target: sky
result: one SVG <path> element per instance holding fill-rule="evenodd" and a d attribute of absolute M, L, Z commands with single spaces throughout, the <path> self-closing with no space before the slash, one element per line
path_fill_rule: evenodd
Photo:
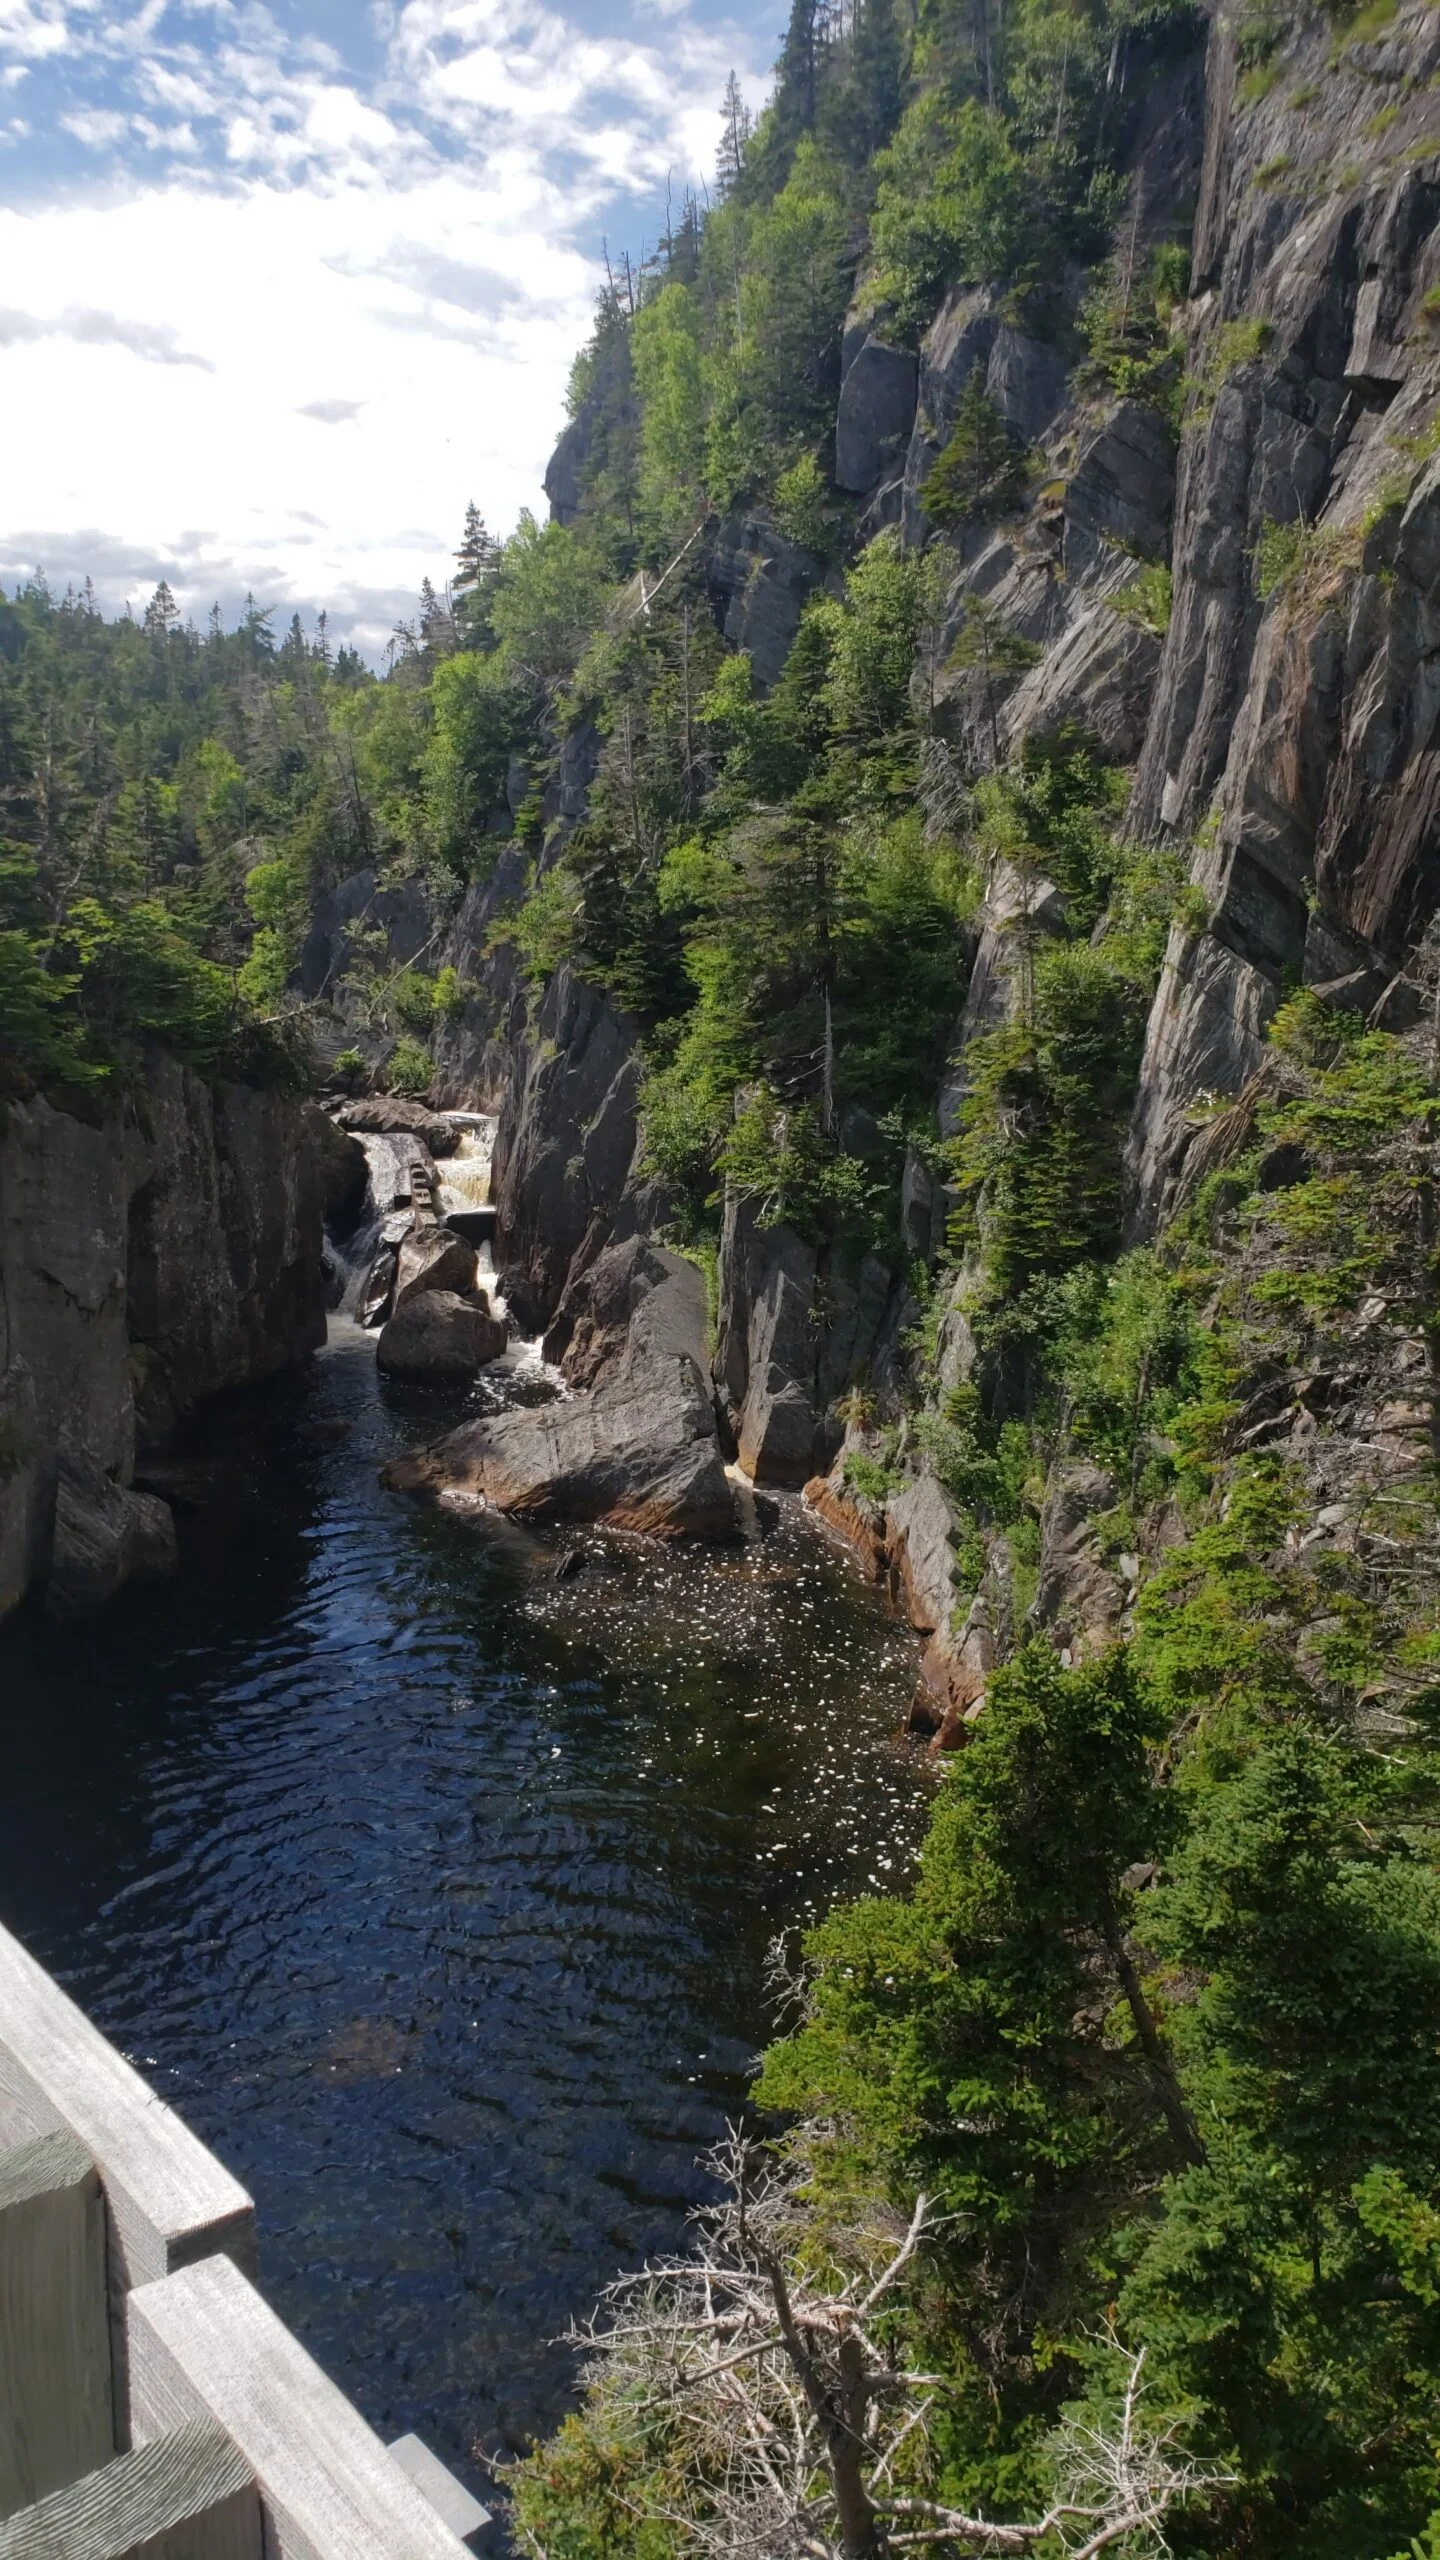
<path fill-rule="evenodd" d="M 726 72 L 759 104 L 780 39 L 773 0 L 253 0 L 0 0 L 0 584 L 8 590 L 41 567 L 55 592 L 90 576 L 104 610 L 141 609 L 162 576 L 198 623 L 218 600 L 228 625 L 251 592 L 282 630 L 295 609 L 377 660 L 426 573 L 442 585 L 472 497 L 493 531 L 508 532 L 523 505 L 543 516 L 542 471 L 564 416 L 564 386 L 603 280 L 603 244 L 636 254 L 662 230 L 666 195 L 712 176 Z"/>

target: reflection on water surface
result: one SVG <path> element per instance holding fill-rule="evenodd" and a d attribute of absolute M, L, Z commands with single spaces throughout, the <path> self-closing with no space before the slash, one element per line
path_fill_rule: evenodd
<path fill-rule="evenodd" d="M 92 1629 L 62 1635 L 31 1619 L 0 1634 L 6 1780 L 0 1802 L 0 1918 L 16 1929 L 254 2191 L 260 2211 L 263 2281 L 278 2306 L 383 2433 L 417 2429 L 473 2481 L 470 2441 L 516 2444 L 563 2408 L 572 2365 L 554 2336 L 616 2270 L 672 2243 L 699 2187 L 694 2157 L 739 2103 L 765 2023 L 760 1971 L 768 1938 L 844 1894 L 903 1881 L 923 1818 L 923 1773 L 894 1734 L 912 1691 L 913 1652 L 850 1567 L 792 1513 L 763 1545 L 705 1553 L 581 1539 L 577 1569 L 556 1581 L 556 1553 L 513 1531 L 488 1538 L 379 1489 L 376 1470 L 395 1449 L 458 1418 L 464 1401 L 376 1385 L 372 1338 L 345 1329 L 313 1369 L 203 1416 L 170 1482 L 183 1542 L 176 1582 L 129 1594 Z"/>

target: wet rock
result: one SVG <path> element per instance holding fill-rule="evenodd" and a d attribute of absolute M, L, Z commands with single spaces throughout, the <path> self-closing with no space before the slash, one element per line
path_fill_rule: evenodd
<path fill-rule="evenodd" d="M 918 371 L 916 357 L 868 334 L 853 354 L 843 373 L 837 410 L 835 478 L 837 487 L 859 495 L 869 491 L 891 474 L 903 460 L 916 415 Z"/>
<path fill-rule="evenodd" d="M 126 1320 L 126 1227 L 130 1184 L 121 1129 L 115 1125 L 91 1127 L 37 1099 L 8 1106 L 0 1136 L 0 1486 L 0 1613 L 11 1608 L 44 1570 L 53 1526 L 59 1458 L 65 1453 L 98 1473 L 129 1479 L 135 1435 Z"/>
<path fill-rule="evenodd" d="M 377 1364 L 384 1374 L 405 1382 L 437 1385 L 469 1382 L 481 1367 L 501 1356 L 509 1340 L 505 1326 L 489 1312 L 488 1305 L 468 1302 L 449 1290 L 431 1288 L 411 1297 L 382 1328 L 377 1343 Z"/>
<path fill-rule="evenodd" d="M 860 1558 L 874 1582 L 886 1581 L 889 1562 L 883 1509 L 860 1498 L 847 1484 L 840 1464 L 829 1475 L 812 1478 L 803 1487 L 802 1502 Z"/>
<path fill-rule="evenodd" d="M 362 1209 L 369 1180 L 369 1164 L 360 1140 L 316 1104 L 304 1109 L 304 1126 L 318 1165 L 322 1212 L 326 1227 L 344 1235 L 354 1226 Z"/>
<path fill-rule="evenodd" d="M 130 1579 L 173 1571 L 178 1559 L 173 1518 L 167 1503 L 156 1496 L 120 1486 L 97 1469 L 66 1459 L 59 1467 L 51 1557 L 45 1589 L 45 1608 L 52 1617 L 67 1619 L 89 1615 L 108 1603 Z"/>
<path fill-rule="evenodd" d="M 466 1424 L 430 1447 L 391 1463 L 381 1480 L 392 1488 L 442 1499 L 459 1491 L 521 1521 L 583 1521 L 667 1538 L 731 1536 L 737 1531 L 736 1505 L 718 1445 L 712 1404 L 689 1359 L 647 1358 L 628 1364 L 602 1389 L 540 1410 L 512 1412 Z"/>
<path fill-rule="evenodd" d="M 130 1147 L 133 1188 L 127 1220 L 127 1328 L 132 1345 L 143 1348 L 159 1369 L 176 1417 L 219 1391 L 277 1374 L 323 1344 L 326 1332 L 320 1173 L 301 1110 L 276 1093 L 230 1084 L 214 1094 L 194 1072 L 158 1055 L 147 1066 L 144 1118 Z"/>
<path fill-rule="evenodd" d="M 433 1223 L 417 1224 L 399 1245 L 394 1288 L 393 1306 L 396 1312 L 411 1299 L 425 1291 L 442 1291 L 464 1296 L 476 1287 L 477 1256 L 473 1245 Z"/>
<path fill-rule="evenodd" d="M 232 1085 L 215 1092 L 195 1074 L 155 1052 L 134 1100 L 92 1124 L 56 1110 L 42 1098 L 8 1104 L 0 1134 L 0 1616 L 47 1570 L 62 1459 L 122 1489 L 130 1482 L 137 1442 L 154 1441 L 203 1398 L 285 1368 L 324 1341 L 325 1295 L 320 1175 L 300 1108 L 281 1096 Z"/>
<path fill-rule="evenodd" d="M 334 1115 L 336 1123 L 342 1130 L 374 1134 L 406 1134 L 418 1139 L 431 1157 L 443 1157 L 456 1153 L 461 1133 L 455 1124 L 423 1103 L 398 1096 L 365 1097 L 342 1105 Z"/>

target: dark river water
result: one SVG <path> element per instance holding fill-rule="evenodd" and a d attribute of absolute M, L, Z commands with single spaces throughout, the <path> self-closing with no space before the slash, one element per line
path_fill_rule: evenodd
<path fill-rule="evenodd" d="M 61 1634 L 29 1616 L 0 1635 L 0 1914 L 246 2183 L 257 2199 L 265 2291 L 385 2436 L 415 2428 L 483 2494 L 473 2449 L 514 2449 L 566 2407 L 573 2362 L 555 2336 L 613 2274 L 674 2243 L 704 2183 L 695 2158 L 740 2105 L 767 2022 L 761 1967 L 769 1938 L 853 1892 L 905 1881 L 924 1814 L 922 1769 L 897 1733 L 913 1684 L 913 1651 L 851 1566 L 790 1508 L 758 1546 L 674 1552 L 598 1540 L 585 1570 L 556 1581 L 556 1548 L 424 1513 L 376 1483 L 385 1456 L 458 1418 L 464 1403 L 376 1384 L 372 1339 L 345 1329 L 305 1374 L 210 1410 L 191 1441 L 179 1578 L 128 1594 L 93 1628 Z"/>

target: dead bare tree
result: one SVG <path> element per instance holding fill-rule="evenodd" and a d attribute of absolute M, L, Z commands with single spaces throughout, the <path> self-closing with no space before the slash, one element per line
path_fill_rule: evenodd
<path fill-rule="evenodd" d="M 875 2202 L 861 2221 L 817 2250 L 815 2223 L 801 2195 L 802 2159 L 783 2159 L 733 2129 L 708 2162 L 724 2193 L 696 2216 L 700 2240 L 693 2255 L 664 2260 L 609 2287 L 592 2319 L 569 2335 L 588 2355 L 584 2378 L 608 2409 L 632 2427 L 664 2429 L 666 2501 L 647 2511 L 669 2523 L 696 2560 L 881 2560 L 901 2550 L 952 2556 L 1034 2552 L 1090 2560 L 1117 2546 L 1163 2552 L 1162 2520 L 1174 2506 L 1226 2477 L 1185 2451 L 1172 2430 L 1149 2426 L 1143 2409 L 1143 2352 L 1130 2354 L 1110 2335 L 1125 2378 L 1114 2424 L 1070 2423 L 1055 2442 L 1056 2499 L 1044 2515 L 1017 2523 L 963 2512 L 927 2497 L 929 2420 L 944 2378 L 911 2368 L 896 2343 L 895 2310 L 936 2217 L 923 2194 L 906 2222 Z M 534 2534 L 524 2535 L 535 2560 L 547 2558 Z"/>

